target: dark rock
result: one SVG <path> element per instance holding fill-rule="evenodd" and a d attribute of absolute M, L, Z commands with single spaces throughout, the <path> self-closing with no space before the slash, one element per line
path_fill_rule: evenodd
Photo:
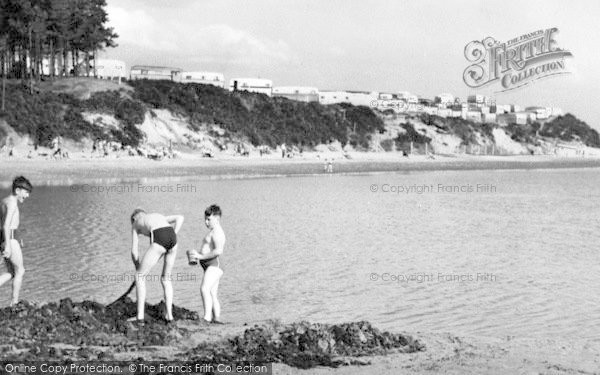
<path fill-rule="evenodd" d="M 347 361 L 339 361 L 339 357 L 348 356 L 355 357 L 387 353 L 393 350 L 407 353 L 423 350 L 424 346 L 417 341 L 408 336 L 379 331 L 366 322 L 351 323 L 336 325 L 313 324 L 306 322 L 301 322 L 279 327 L 276 332 L 272 326 L 255 326 L 246 330 L 244 334 L 229 340 L 221 345 L 201 345 L 189 352 L 188 357 L 194 361 L 226 361 L 281 362 L 300 368 L 311 368 L 317 366 L 325 366 L 336 367 L 347 363 Z"/>
<path fill-rule="evenodd" d="M 137 314 L 136 304 L 128 297 L 107 306 L 92 301 L 74 302 L 67 298 L 55 303 L 37 306 L 24 301 L 13 307 L 0 309 L 0 334 L 3 338 L 0 360 L 42 361 L 47 360 L 93 360 L 114 358 L 114 353 L 133 352 L 145 346 L 165 346 L 185 340 L 190 331 L 164 321 L 165 304 L 146 305 L 145 324 L 126 321 Z M 181 355 L 182 360 L 210 363 L 243 362 L 261 363 L 278 362 L 301 368 L 311 368 L 317 366 L 335 367 L 354 362 L 349 362 L 340 358 L 382 355 L 391 352 L 411 352 L 424 350 L 424 346 L 412 337 L 380 331 L 367 322 L 358 322 L 333 325 L 299 322 L 285 325 L 274 323 L 249 327 L 239 336 L 225 340 L 203 344 Z M 198 313 L 174 305 L 173 312 L 175 320 L 199 320 Z"/>

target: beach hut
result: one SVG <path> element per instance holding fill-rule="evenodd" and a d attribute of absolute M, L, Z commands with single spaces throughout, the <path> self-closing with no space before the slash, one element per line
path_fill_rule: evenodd
<path fill-rule="evenodd" d="M 134 80 L 138 79 L 161 80 L 173 80 L 174 76 L 175 76 L 183 70 L 177 68 L 169 67 L 153 66 L 149 66 L 137 65 L 132 67 L 130 73 L 130 79 Z"/>
<path fill-rule="evenodd" d="M 229 91 L 246 91 L 265 94 L 265 95 L 270 96 L 272 95 L 273 82 L 269 79 L 253 78 L 234 78 L 230 80 Z"/>

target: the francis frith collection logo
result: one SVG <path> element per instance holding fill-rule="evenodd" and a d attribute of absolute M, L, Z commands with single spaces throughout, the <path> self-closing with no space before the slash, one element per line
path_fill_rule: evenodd
<path fill-rule="evenodd" d="M 463 80 L 469 87 L 476 88 L 491 84 L 500 84 L 499 92 L 512 90 L 526 85 L 536 80 L 550 76 L 570 73 L 565 64 L 565 58 L 572 57 L 571 51 L 559 48 L 558 44 L 555 39 L 558 32 L 558 28 L 550 28 L 545 30 L 538 30 L 515 38 L 503 43 L 491 37 L 487 37 L 481 41 L 473 41 L 466 45 L 464 52 L 466 59 L 472 64 L 467 67 L 463 74 Z"/>

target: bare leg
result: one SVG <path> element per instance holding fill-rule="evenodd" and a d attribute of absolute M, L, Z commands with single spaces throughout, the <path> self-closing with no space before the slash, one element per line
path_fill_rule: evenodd
<path fill-rule="evenodd" d="M 17 304 L 19 300 L 19 295 L 25 270 L 23 264 L 22 250 L 18 241 L 13 239 L 11 242 L 11 254 L 10 258 L 6 260 L 7 267 L 9 272 L 0 276 L 0 286 L 12 278 L 12 293 L 11 306 Z"/>
<path fill-rule="evenodd" d="M 221 274 L 214 285 L 210 292 L 213 304 L 213 321 L 220 321 L 220 316 L 221 308 L 220 303 L 217 296 L 220 279 L 223 273 L 221 269 Z"/>
<path fill-rule="evenodd" d="M 146 288 L 145 279 L 151 269 L 165 253 L 165 249 L 161 246 L 153 243 L 145 254 L 137 271 L 136 279 L 137 305 L 137 320 L 143 320 L 144 316 L 146 293 Z"/>
<path fill-rule="evenodd" d="M 172 275 L 172 271 L 174 263 L 176 258 L 177 252 L 177 244 L 165 255 L 163 270 L 161 280 L 163 287 L 165 300 L 166 310 L 167 308 L 165 319 L 169 321 L 173 320 L 172 310 L 173 300 Z"/>
<path fill-rule="evenodd" d="M 7 270 L 8 271 L 0 275 L 0 286 L 1 286 L 13 278 L 14 270 L 14 268 L 12 264 L 8 258 L 4 258 L 4 262 L 6 266 Z"/>
<path fill-rule="evenodd" d="M 223 272 L 222 270 L 218 268 L 213 266 L 209 266 L 205 271 L 201 287 L 201 293 L 203 301 L 204 307 L 204 319 L 207 321 L 212 321 L 213 305 L 213 300 L 211 295 L 211 291 L 214 286 L 219 280 Z"/>

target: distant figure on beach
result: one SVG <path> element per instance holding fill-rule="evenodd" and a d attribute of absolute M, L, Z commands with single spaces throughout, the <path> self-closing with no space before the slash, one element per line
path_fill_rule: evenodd
<path fill-rule="evenodd" d="M 136 268 L 137 313 L 137 317 L 129 319 L 143 321 L 146 295 L 146 277 L 152 268 L 160 259 L 164 257 L 163 269 L 161 279 L 164 292 L 165 304 L 167 309 L 165 319 L 168 323 L 173 320 L 172 310 L 173 298 L 173 290 L 171 280 L 171 274 L 177 253 L 177 235 L 184 221 L 183 215 L 166 216 L 156 213 L 148 213 L 139 208 L 134 210 L 131 216 L 132 232 L 132 246 L 131 253 L 133 262 Z M 150 237 L 150 246 L 140 261 L 138 250 L 138 238 L 140 234 Z"/>
<path fill-rule="evenodd" d="M 191 265 L 195 264 L 198 260 L 204 271 L 204 275 L 201 286 L 201 292 L 204 308 L 204 320 L 216 324 L 222 324 L 220 320 L 221 307 L 218 298 L 218 293 L 219 281 L 223 274 L 223 266 L 221 256 L 223 252 L 225 241 L 225 234 L 221 226 L 220 221 L 222 213 L 220 207 L 213 204 L 205 210 L 205 224 L 210 231 L 203 239 L 202 247 L 199 254 L 195 249 L 188 251 L 188 256 Z"/>
<path fill-rule="evenodd" d="M 51 143 L 53 152 L 52 155 L 52 157 L 56 159 L 62 157 L 62 152 L 61 147 L 62 143 L 59 137 L 60 136 L 58 136 L 54 138 Z"/>
<path fill-rule="evenodd" d="M 281 147 L 282 157 L 283 158 L 285 158 L 286 154 L 286 147 L 285 143 L 282 143 Z"/>
<path fill-rule="evenodd" d="M 7 139 L 8 155 L 9 158 L 12 158 L 14 155 L 14 143 L 12 139 L 13 138 L 9 136 Z"/>
<path fill-rule="evenodd" d="M 4 258 L 8 271 L 0 276 L 0 286 L 12 279 L 12 297 L 10 305 L 12 306 L 18 303 L 22 280 L 25 271 L 23 263 L 22 250 L 22 239 L 19 232 L 20 216 L 18 205 L 28 198 L 32 190 L 32 185 L 25 177 L 20 176 L 13 179 L 12 190 L 12 194 L 2 200 L 1 205 L 0 216 L 2 227 L 0 234 L 0 249 Z"/>
<path fill-rule="evenodd" d="M 333 173 L 333 159 L 328 159 L 326 158 L 324 162 L 324 172 L 329 173 Z"/>

